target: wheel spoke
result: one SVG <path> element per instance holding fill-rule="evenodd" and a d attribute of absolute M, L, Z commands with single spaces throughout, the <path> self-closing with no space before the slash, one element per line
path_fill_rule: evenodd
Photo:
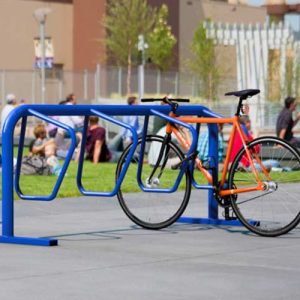
<path fill-rule="evenodd" d="M 143 227 L 151 229 L 159 229 L 170 225 L 180 217 L 184 210 L 189 200 L 191 188 L 191 181 L 187 170 L 179 183 L 179 187 L 176 196 L 164 191 L 170 191 L 179 179 L 180 169 L 174 171 L 170 166 L 182 161 L 184 157 L 180 149 L 174 143 L 169 142 L 169 150 L 163 156 L 161 161 L 157 161 L 159 151 L 163 143 L 163 137 L 157 136 L 148 136 L 146 139 L 144 158 L 141 168 L 140 183 L 137 182 L 137 178 L 139 163 L 131 163 L 129 167 L 117 196 L 123 210 L 130 219 L 137 224 Z M 116 178 L 118 178 L 128 155 L 130 148 L 127 148 L 122 155 L 118 164 Z M 139 157 L 142 139 L 140 139 L 133 157 Z M 157 165 L 157 169 L 153 174 L 153 167 Z"/>
<path fill-rule="evenodd" d="M 233 209 L 236 215 L 247 228 L 257 234 L 265 236 L 275 236 L 286 233 L 295 227 L 300 221 L 300 200 L 299 196 L 300 176 L 300 157 L 298 152 L 288 144 L 278 138 L 268 137 L 263 137 L 252 141 L 248 146 L 249 153 L 254 153 L 255 149 L 260 149 L 256 153 L 266 169 L 268 169 L 269 175 L 265 176 L 258 165 L 254 160 L 254 164 L 257 169 L 260 179 L 264 182 L 266 190 L 258 195 L 256 191 L 238 194 L 236 199 L 231 196 L 231 201 Z M 240 167 L 245 157 L 245 151 L 243 148 L 235 159 L 232 165 L 229 176 L 229 187 L 233 188 L 256 187 L 258 183 L 250 168 L 244 167 L 244 173 Z"/>

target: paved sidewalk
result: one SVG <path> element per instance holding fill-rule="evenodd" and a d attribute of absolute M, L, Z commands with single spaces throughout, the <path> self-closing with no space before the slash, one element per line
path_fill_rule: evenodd
<path fill-rule="evenodd" d="M 16 299 L 46 300 L 63 299 L 142 300 L 208 299 L 300 299 L 300 228 L 298 227 L 289 234 L 278 238 L 264 238 L 253 235 L 241 227 L 218 227 L 201 225 L 177 224 L 161 231 L 149 231 L 138 228 L 126 217 L 119 207 L 116 198 L 83 198 L 74 199 L 58 199 L 51 202 L 35 202 L 15 201 L 15 234 L 22 236 L 53 236 L 59 239 L 59 247 L 44 247 L 4 244 L 0 244 L 0 298 L 5 300 Z M 206 216 L 206 192 L 197 191 L 192 194 L 192 200 L 185 215 Z"/>

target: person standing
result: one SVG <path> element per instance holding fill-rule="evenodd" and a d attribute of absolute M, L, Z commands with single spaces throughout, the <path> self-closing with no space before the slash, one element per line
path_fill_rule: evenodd
<path fill-rule="evenodd" d="M 74 93 L 70 93 L 66 98 L 65 102 L 66 104 L 68 103 L 74 105 L 78 104 L 77 103 L 77 99 Z"/>
<path fill-rule="evenodd" d="M 6 97 L 6 104 L 3 108 L 1 114 L 1 134 L 3 129 L 3 128 L 5 120 L 10 113 L 15 107 L 17 103 L 16 98 L 17 97 L 13 94 L 8 94 Z"/>
<path fill-rule="evenodd" d="M 292 97 L 287 97 L 285 100 L 285 105 L 281 112 L 279 114 L 277 119 L 276 128 L 276 135 L 280 138 L 281 138 L 285 140 L 291 144 L 296 147 L 300 147 L 300 138 L 294 137 L 293 133 L 293 129 L 296 125 L 300 119 L 300 113 L 299 111 L 295 120 L 293 118 L 293 112 L 296 110 L 297 104 L 296 98 Z"/>
<path fill-rule="evenodd" d="M 75 132 L 80 132 L 83 126 L 83 118 L 80 116 L 76 116 L 70 115 L 72 116 L 61 116 L 59 117 L 59 121 L 64 124 L 69 126 L 75 130 Z M 76 105 L 77 103 L 76 96 L 73 94 L 69 94 L 66 98 L 66 100 L 61 104 L 70 105 Z"/>

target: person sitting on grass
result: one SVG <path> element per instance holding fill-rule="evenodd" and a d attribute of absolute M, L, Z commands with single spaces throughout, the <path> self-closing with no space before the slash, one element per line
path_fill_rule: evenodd
<path fill-rule="evenodd" d="M 106 130 L 98 124 L 99 122 L 99 117 L 95 116 L 90 116 L 89 119 L 89 125 L 87 134 L 86 147 L 86 159 L 91 160 L 94 164 L 98 164 L 100 162 L 107 162 L 111 160 L 112 156 L 112 155 L 107 146 L 106 139 Z"/>
<path fill-rule="evenodd" d="M 61 167 L 59 162 L 56 156 L 56 144 L 54 140 L 55 139 L 51 139 L 47 138 L 47 133 L 46 128 L 44 124 L 39 124 L 35 126 L 34 131 L 35 139 L 32 143 L 30 147 L 30 152 L 34 155 L 39 155 L 46 158 L 47 164 L 50 166 L 52 174 L 58 175 L 61 170 Z"/>
<path fill-rule="evenodd" d="M 111 150 L 108 147 L 106 140 L 106 132 L 105 128 L 101 127 L 99 124 L 99 116 L 89 116 L 89 125 L 87 134 L 86 147 L 86 156 L 85 158 L 91 161 L 95 164 L 97 164 L 100 162 L 117 162 L 122 153 L 123 152 Z"/>

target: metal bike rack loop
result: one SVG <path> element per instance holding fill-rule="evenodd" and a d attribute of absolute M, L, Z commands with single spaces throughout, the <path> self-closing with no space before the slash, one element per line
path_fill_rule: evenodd
<path fill-rule="evenodd" d="M 196 149 L 198 138 L 196 131 L 192 126 L 173 119 L 168 116 L 170 110 L 170 106 L 152 105 L 140 105 L 136 106 L 122 105 L 44 105 L 35 104 L 33 105 L 22 105 L 13 110 L 7 118 L 4 125 L 2 134 L 2 234 L 0 237 L 0 243 L 8 243 L 49 246 L 58 245 L 57 239 L 47 238 L 16 236 L 14 232 L 14 188 L 20 198 L 26 201 L 34 200 L 37 201 L 49 201 L 55 198 L 67 169 L 76 145 L 76 137 L 74 131 L 69 127 L 51 118 L 51 116 L 85 116 L 85 121 L 84 128 L 87 128 L 88 116 L 95 115 L 119 126 L 124 127 L 130 130 L 133 136 L 133 145 L 131 153 L 128 155 L 133 155 L 137 142 L 137 133 L 131 126 L 114 118 L 114 116 L 136 115 L 145 117 L 144 129 L 147 129 L 149 118 L 151 116 L 157 116 L 170 121 L 171 120 L 190 129 L 193 136 L 193 141 L 189 152 L 191 153 Z M 27 118 L 33 116 L 54 124 L 69 132 L 71 139 L 71 146 L 61 172 L 54 187 L 53 192 L 48 196 L 29 196 L 23 194 L 19 186 L 20 170 L 22 154 Z M 116 195 L 124 177 L 128 166 L 124 167 L 113 191 L 109 193 L 95 192 L 86 191 L 81 184 L 81 180 L 83 159 L 83 154 L 79 159 L 77 177 L 77 186 L 82 194 L 92 196 L 112 196 Z M 219 117 L 205 107 L 200 105 L 180 105 L 177 110 L 177 114 L 181 116 L 190 116 Z M 218 156 L 217 150 L 218 146 L 218 132 L 216 124 L 209 124 L 209 155 L 213 161 L 217 162 Z M 207 186 L 208 192 L 208 219 L 207 223 L 212 224 L 218 223 L 218 207 L 213 195 L 211 187 Z M 13 155 L 13 142 L 14 138 L 13 133 L 18 120 L 22 120 L 19 148 L 17 159 L 16 173 L 14 176 Z M 196 222 L 196 219 L 205 220 L 197 218 L 186 218 L 182 217 L 180 222 L 201 223 L 205 223 L 204 221 L 200 221 Z M 86 139 L 85 132 L 82 139 Z M 143 132 L 143 138 L 147 135 Z"/>

